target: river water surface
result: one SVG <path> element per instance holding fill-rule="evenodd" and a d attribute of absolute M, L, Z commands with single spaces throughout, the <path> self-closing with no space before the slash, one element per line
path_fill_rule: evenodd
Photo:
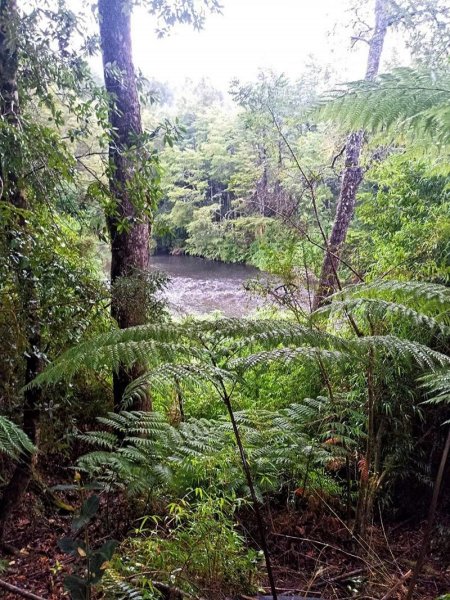
<path fill-rule="evenodd" d="M 228 264 L 196 257 L 186 256 L 173 256 L 159 255 L 150 257 L 151 270 L 163 271 L 169 276 L 170 281 L 164 293 L 170 308 L 174 313 L 181 315 L 197 315 L 220 311 L 224 316 L 237 317 L 246 316 L 252 312 L 261 304 L 261 300 L 248 292 L 244 288 L 244 283 L 263 274 L 257 269 L 246 265 L 236 264 Z"/>

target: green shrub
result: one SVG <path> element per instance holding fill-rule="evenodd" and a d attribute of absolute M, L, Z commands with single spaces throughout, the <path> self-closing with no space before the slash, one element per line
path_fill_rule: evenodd
<path fill-rule="evenodd" d="M 197 496 L 201 499 L 196 505 L 190 505 L 182 500 L 169 506 L 169 514 L 164 520 L 155 517 L 144 519 L 134 538 L 129 538 L 121 547 L 112 564 L 112 575 L 116 582 L 122 578 L 131 583 L 137 591 L 152 591 L 152 582 L 161 582 L 180 589 L 189 594 L 214 599 L 224 598 L 240 594 L 254 593 L 257 589 L 259 554 L 256 550 L 247 549 L 244 538 L 237 530 L 232 520 L 235 504 L 225 498 L 210 498 L 202 491 L 197 489 Z M 153 523 L 153 527 L 147 528 L 148 523 Z"/>

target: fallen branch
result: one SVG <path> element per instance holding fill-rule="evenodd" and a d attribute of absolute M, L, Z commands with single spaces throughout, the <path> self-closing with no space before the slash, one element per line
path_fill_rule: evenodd
<path fill-rule="evenodd" d="M 34 471 L 33 476 L 30 482 L 29 487 L 30 490 L 42 499 L 45 504 L 52 508 L 55 507 L 59 510 L 72 513 L 75 511 L 75 508 L 63 500 L 48 486 L 45 483 L 38 473 Z"/>
<path fill-rule="evenodd" d="M 286 596 L 288 595 L 279 596 L 279 600 L 323 600 L 322 598 L 315 596 L 308 596 L 292 595 Z M 246 600 L 272 600 L 273 596 L 269 595 L 265 596 L 258 595 L 260 596 L 256 597 L 250 598 L 252 597 L 240 596 Z M 284 591 L 284 588 L 275 588 L 279 591 Z"/>
<path fill-rule="evenodd" d="M 367 566 L 363 568 L 359 568 L 349 572 L 344 573 L 328 579 L 325 579 L 315 584 L 315 587 L 320 587 L 325 586 L 329 584 L 334 583 L 341 581 L 363 574 L 367 570 Z"/>
<path fill-rule="evenodd" d="M 0 580 L 0 588 L 4 588 L 12 593 L 22 597 L 27 598 L 31 600 L 47 600 L 42 597 L 17 587 L 5 581 Z"/>
<path fill-rule="evenodd" d="M 169 600 L 182 600 L 186 597 L 192 597 L 182 590 L 176 587 L 168 585 L 162 582 L 156 581 L 152 581 L 151 583 L 154 588 L 163 595 L 163 597 Z"/>
<path fill-rule="evenodd" d="M 408 570 L 396 583 L 382 598 L 381 600 L 389 600 L 392 596 L 405 581 L 410 578 L 412 574 L 412 570 Z"/>

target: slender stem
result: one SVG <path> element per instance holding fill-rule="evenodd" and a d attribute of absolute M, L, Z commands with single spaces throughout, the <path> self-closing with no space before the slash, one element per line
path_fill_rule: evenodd
<path fill-rule="evenodd" d="M 265 558 L 267 574 L 272 595 L 272 600 L 278 600 L 270 555 L 267 544 L 263 521 L 258 501 L 256 494 L 252 476 L 243 444 L 234 414 L 231 402 L 231 395 L 234 389 L 234 384 L 230 394 L 228 391 L 222 377 L 219 377 L 215 386 L 227 409 L 240 455 L 243 468 L 249 489 L 255 513 L 260 540 L 261 547 Z M 214 367 L 217 367 L 217 361 L 205 342 L 200 336 L 200 341 L 210 355 L 210 359 Z"/>
<path fill-rule="evenodd" d="M 279 134 L 289 151 L 294 161 L 310 192 L 312 205 L 315 219 L 324 243 L 326 255 L 334 256 L 331 250 L 328 238 L 322 225 L 318 209 L 315 192 L 314 181 L 308 176 L 300 163 L 297 156 L 280 126 L 273 111 L 269 105 L 266 106 L 272 118 L 274 124 Z M 337 272 L 337 267 L 340 259 L 338 258 L 337 264 L 335 266 L 333 259 L 330 264 L 337 287 L 339 291 L 342 291 L 342 285 Z M 357 337 L 361 337 L 362 335 L 353 317 L 346 310 L 345 313 Z M 352 272 L 356 274 L 362 282 L 363 278 L 351 267 Z"/>
<path fill-rule="evenodd" d="M 417 581 L 419 575 L 425 561 L 429 546 L 432 528 L 434 521 L 439 495 L 442 483 L 447 460 L 450 449 L 450 428 L 449 428 L 439 467 L 434 486 L 433 494 L 428 516 L 426 528 L 423 537 L 420 553 L 416 563 L 407 593 L 406 600 L 411 600 Z"/>
<path fill-rule="evenodd" d="M 224 390 L 224 394 L 223 399 L 228 411 L 233 430 L 239 450 L 244 471 L 252 500 L 257 522 L 259 533 L 261 546 L 265 557 L 267 573 L 273 600 L 277 600 L 277 593 L 272 568 L 270 555 L 267 544 L 262 517 L 252 478 L 245 451 L 233 412 L 230 399 L 226 391 L 225 386 L 223 386 Z"/>
<path fill-rule="evenodd" d="M 348 449 L 346 447 L 347 453 L 345 458 L 346 470 L 346 515 L 347 525 L 349 525 L 351 516 L 351 480 L 350 465 L 350 461 L 348 453 Z"/>

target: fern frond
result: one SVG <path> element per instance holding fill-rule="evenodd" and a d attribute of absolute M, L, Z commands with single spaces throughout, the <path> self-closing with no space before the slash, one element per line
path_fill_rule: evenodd
<path fill-rule="evenodd" d="M 108 568 L 102 580 L 102 587 L 105 593 L 105 597 L 114 600 L 144 600 L 142 592 L 134 588 L 127 582 L 122 580 L 119 574 L 111 568 Z M 146 600 L 149 600 L 149 596 L 146 591 Z M 156 595 L 154 597 L 156 600 Z"/>
<path fill-rule="evenodd" d="M 127 388 L 124 394 L 123 399 L 124 406 L 131 404 L 134 399 L 143 397 L 151 384 L 153 388 L 165 390 L 176 381 L 179 385 L 195 387 L 203 387 L 207 384 L 216 384 L 220 381 L 229 380 L 233 379 L 233 375 L 228 371 L 206 363 L 188 364 L 165 363 L 135 379 Z"/>
<path fill-rule="evenodd" d="M 103 337 L 99 337 L 77 347 L 75 353 L 71 350 L 58 359 L 32 382 L 29 387 L 55 383 L 62 380 L 69 381 L 83 369 L 96 370 L 104 369 L 117 370 L 120 366 L 129 367 L 136 363 L 149 364 L 158 360 L 165 360 L 180 355 L 188 355 L 194 357 L 201 358 L 204 353 L 195 347 L 189 347 L 178 344 L 145 339 L 131 339 L 133 331 L 123 330 L 124 334 L 122 339 L 111 342 L 111 338 L 107 338 L 107 343 L 103 345 Z M 142 330 L 138 330 L 138 338 L 143 335 Z"/>
<path fill-rule="evenodd" d="M 33 453 L 37 450 L 26 434 L 18 426 L 8 419 L 6 417 L 0 416 L 0 454 L 4 454 L 12 458 L 17 459 L 25 452 Z"/>
<path fill-rule="evenodd" d="M 397 68 L 393 72 L 381 75 L 374 81 L 358 81 L 347 84 L 346 89 L 337 91 L 324 100 L 319 112 L 320 118 L 337 121 L 348 130 L 364 129 L 373 133 L 384 131 L 409 132 L 437 143 L 450 144 L 450 76 L 448 72 L 438 74 L 406 68 Z"/>
<path fill-rule="evenodd" d="M 248 343 L 271 344 L 280 343 L 286 339 L 292 343 L 312 343 L 325 346 L 333 343 L 338 344 L 338 340 L 327 334 L 318 332 L 292 324 L 288 326 L 285 321 L 278 321 L 224 318 L 217 320 L 191 320 L 181 324 L 147 325 L 114 331 L 104 334 L 67 351 L 34 380 L 29 386 L 39 386 L 55 383 L 62 380 L 68 381 L 83 369 L 94 370 L 105 368 L 116 370 L 120 365 L 129 366 L 135 363 L 139 363 L 151 365 L 161 361 L 173 361 L 176 357 L 187 356 L 205 364 L 207 355 L 202 345 L 204 336 L 209 336 L 210 340 L 217 344 L 226 339 L 231 343 L 234 337 L 245 338 L 237 343 L 236 350 Z M 163 371 L 169 367 L 160 368 L 160 378 L 158 379 L 157 370 L 153 371 L 153 383 L 160 383 L 167 378 Z M 204 373 L 198 376 L 204 379 Z"/>
<path fill-rule="evenodd" d="M 294 348 L 281 348 L 269 351 L 264 351 L 230 361 L 230 367 L 237 370 L 239 372 L 254 368 L 258 366 L 272 362 L 281 362 L 284 364 L 299 360 L 315 361 L 319 359 L 326 361 L 332 361 L 336 362 L 344 360 L 348 360 L 348 355 L 342 352 L 317 348 L 312 348 L 308 346 Z"/>
<path fill-rule="evenodd" d="M 302 346 L 306 345 L 325 348 L 345 349 L 345 341 L 334 335 L 309 327 L 299 325 L 294 323 L 271 321 L 266 323 L 266 329 L 248 336 L 231 345 L 230 351 L 235 352 L 257 346 L 261 348 L 273 347 L 277 345 L 290 346 Z"/>
<path fill-rule="evenodd" d="M 314 319 L 323 315 L 332 316 L 350 314 L 354 316 L 360 315 L 366 319 L 371 319 L 384 320 L 390 316 L 399 317 L 406 320 L 412 324 L 419 327 L 424 327 L 434 332 L 438 332 L 445 336 L 450 336 L 450 327 L 444 324 L 441 320 L 398 303 L 376 298 L 357 297 L 339 301 L 335 300 L 331 303 L 315 311 L 312 318 Z M 443 316 L 441 312 L 440 319 Z"/>
<path fill-rule="evenodd" d="M 431 404 L 450 403 L 450 368 L 425 375 L 421 379 L 422 385 L 427 391 L 428 395 L 432 396 L 425 402 Z"/>
<path fill-rule="evenodd" d="M 438 366 L 450 365 L 450 357 L 439 352 L 435 351 L 420 343 L 405 339 L 401 339 L 392 335 L 384 336 L 365 336 L 352 341 L 351 344 L 358 354 L 362 348 L 366 351 L 371 348 L 390 356 L 405 363 L 413 361 L 421 367 L 426 368 L 434 369 Z"/>
<path fill-rule="evenodd" d="M 406 305 L 411 305 L 417 310 L 436 316 L 445 315 L 448 321 L 450 310 L 450 288 L 446 286 L 427 282 L 416 281 L 378 280 L 377 281 L 349 286 L 331 296 L 332 299 L 340 300 L 348 298 L 379 298 Z"/>
<path fill-rule="evenodd" d="M 90 445 L 98 446 L 106 450 L 113 450 L 118 442 L 118 437 L 112 433 L 104 431 L 98 431 L 94 432 L 89 432 L 86 434 L 80 434 L 79 439 Z"/>

